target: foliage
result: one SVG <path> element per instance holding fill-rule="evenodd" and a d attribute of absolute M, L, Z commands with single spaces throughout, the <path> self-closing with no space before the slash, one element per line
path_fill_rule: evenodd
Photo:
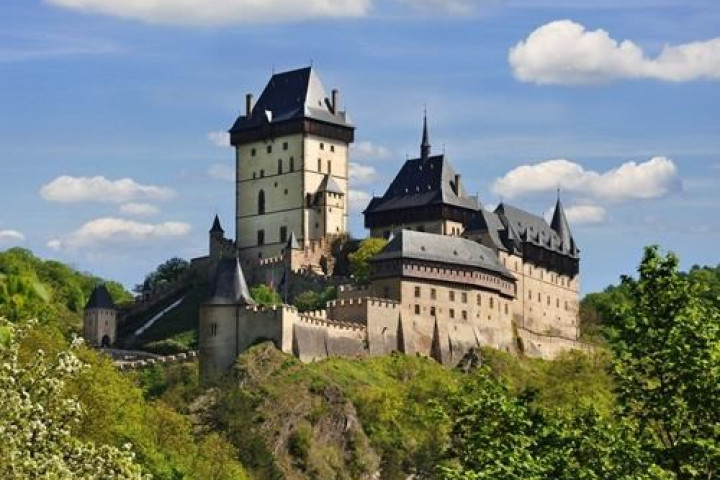
<path fill-rule="evenodd" d="M 312 311 L 325 309 L 328 302 L 337 298 L 337 289 L 333 285 L 321 291 L 309 290 L 303 292 L 296 296 L 293 302 L 300 312 Z"/>
<path fill-rule="evenodd" d="M 92 290 L 102 280 L 89 274 L 78 272 L 64 264 L 53 260 L 43 260 L 36 257 L 28 250 L 20 248 L 13 248 L 0 253 L 0 314 L 14 322 L 28 318 L 38 318 L 41 323 L 54 323 L 66 329 L 70 326 L 79 327 L 82 311 Z M 131 302 L 132 296 L 117 282 L 105 282 L 115 303 Z"/>
<path fill-rule="evenodd" d="M 188 261 L 178 257 L 174 257 L 157 266 L 155 270 L 147 274 L 143 283 L 135 286 L 134 291 L 140 294 L 143 290 L 146 282 L 152 291 L 169 284 L 173 283 L 184 275 L 190 268 L 190 264 Z"/>
<path fill-rule="evenodd" d="M 265 284 L 260 284 L 250 288 L 250 293 L 254 301 L 260 305 L 267 306 L 278 305 L 282 303 L 282 299 L 275 289 Z"/>
<path fill-rule="evenodd" d="M 80 343 L 74 343 L 70 350 L 63 350 L 54 355 L 47 355 L 42 349 L 37 350 L 31 361 L 22 361 L 20 357 L 20 345 L 32 325 L 15 328 L 0 350 L 0 430 L 3 440 L 0 445 L 0 478 L 7 479 L 43 478 L 70 479 L 94 479 L 99 478 L 138 479 L 145 478 L 140 468 L 135 462 L 129 445 L 119 448 L 106 444 L 84 440 L 75 434 L 74 430 L 83 417 L 81 404 L 76 396 L 68 396 L 65 391 L 66 383 L 78 377 L 86 367 L 75 355 Z"/>
<path fill-rule="evenodd" d="M 387 240 L 380 238 L 367 238 L 361 242 L 359 248 L 354 252 L 349 254 L 350 272 L 357 283 L 364 284 L 368 283 L 370 278 L 370 267 L 369 260 L 376 255 L 387 245 Z"/>
<path fill-rule="evenodd" d="M 678 259 L 674 254 L 661 255 L 657 247 L 648 247 L 640 264 L 638 280 L 624 276 L 622 283 L 628 292 L 629 303 L 618 306 L 611 316 L 610 343 L 615 354 L 614 371 L 617 381 L 619 399 L 626 415 L 638 420 L 643 431 L 656 439 L 656 461 L 675 474 L 677 479 L 718 478 L 720 461 L 720 312 L 708 294 L 709 286 L 699 281 L 697 272 L 687 276 L 678 272 Z"/>

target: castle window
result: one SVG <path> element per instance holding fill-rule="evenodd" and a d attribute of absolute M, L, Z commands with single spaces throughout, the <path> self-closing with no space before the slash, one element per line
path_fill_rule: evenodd
<path fill-rule="evenodd" d="M 319 158 L 318 157 L 317 171 L 321 173 L 322 171 L 322 160 Z"/>
<path fill-rule="evenodd" d="M 283 172 L 283 164 L 282 159 L 278 159 L 278 164 L 277 162 L 278 168 L 278 174 L 282 174 Z"/>
<path fill-rule="evenodd" d="M 283 150 L 288 150 L 288 142 L 284 142 L 283 145 Z"/>
<path fill-rule="evenodd" d="M 431 288 L 431 292 L 430 296 L 432 300 L 435 300 L 437 295 L 435 294 L 437 293 L 435 288 Z"/>
<path fill-rule="evenodd" d="M 462 318 L 463 320 L 467 320 L 468 316 L 467 315 L 467 311 L 463 310 L 462 313 Z"/>
<path fill-rule="evenodd" d="M 547 299 L 547 305 L 550 306 L 551 302 L 551 298 L 548 294 Z"/>
<path fill-rule="evenodd" d="M 256 156 L 256 150 L 257 149 L 253 148 L 251 150 L 251 156 L 254 157 Z"/>
<path fill-rule="evenodd" d="M 284 192 L 285 195 L 288 195 L 288 189 L 285 189 Z"/>
<path fill-rule="evenodd" d="M 415 304 L 414 307 L 414 311 L 416 315 L 419 315 L 420 313 L 420 306 L 419 304 Z"/>
<path fill-rule="evenodd" d="M 257 240 L 258 246 L 261 246 L 265 244 L 265 231 L 263 230 L 258 230 L 257 235 Z"/>
<path fill-rule="evenodd" d="M 266 151 L 268 154 L 272 153 L 272 145 L 268 145 L 266 148 Z"/>
<path fill-rule="evenodd" d="M 478 294 L 477 297 L 477 306 L 481 306 L 482 304 L 482 299 L 481 294 Z"/>
<path fill-rule="evenodd" d="M 332 167 L 331 162 L 329 159 L 327 162 L 327 170 L 328 174 L 332 174 Z"/>
<path fill-rule="evenodd" d="M 565 301 L 565 309 L 567 312 L 568 308 L 568 303 L 569 302 Z"/>
<path fill-rule="evenodd" d="M 285 226 L 281 226 L 279 235 L 280 237 L 280 242 L 286 242 L 287 240 L 287 227 Z"/>
<path fill-rule="evenodd" d="M 291 156 L 289 159 L 289 171 L 292 172 L 294 171 L 294 157 Z"/>
<path fill-rule="evenodd" d="M 414 294 L 416 298 L 420 298 L 421 294 L 421 290 L 419 286 L 416 286 L 414 289 Z"/>
<path fill-rule="evenodd" d="M 541 297 L 541 293 L 539 291 L 538 294 L 538 302 L 541 303 L 542 301 Z"/>
<path fill-rule="evenodd" d="M 468 297 L 467 299 L 467 294 L 466 292 L 462 292 L 461 295 L 461 299 L 462 303 L 467 303 Z"/>
<path fill-rule="evenodd" d="M 508 314 L 509 312 L 509 305 L 507 302 L 505 305 L 505 314 Z"/>
<path fill-rule="evenodd" d="M 532 300 L 532 292 L 530 289 L 528 292 L 528 299 L 531 300 Z"/>
<path fill-rule="evenodd" d="M 217 334 L 218 328 L 216 323 L 212 323 L 214 324 L 211 324 L 211 328 L 210 330 L 211 336 L 216 336 Z"/>
<path fill-rule="evenodd" d="M 265 200 L 265 195 L 264 190 L 260 190 L 258 194 L 258 215 L 262 215 L 265 214 L 266 207 Z"/>
<path fill-rule="evenodd" d="M 454 318 L 455 317 L 455 313 L 454 309 L 449 309 L 449 314 L 450 318 Z"/>
<path fill-rule="evenodd" d="M 490 299 L 490 306 L 489 304 L 490 309 L 493 309 L 494 307 L 494 299 L 492 296 Z"/>
<path fill-rule="evenodd" d="M 451 301 L 455 301 L 455 293 L 454 291 L 450 291 L 449 294 L 449 300 Z"/>
<path fill-rule="evenodd" d="M 253 179 L 256 179 L 257 173 L 255 172 L 253 172 Z"/>
<path fill-rule="evenodd" d="M 264 170 L 262 168 L 260 171 L 260 177 L 263 178 L 265 174 Z"/>
<path fill-rule="evenodd" d="M 321 142 L 320 145 L 320 150 L 324 150 L 324 143 Z"/>
<path fill-rule="evenodd" d="M 435 316 L 436 314 L 436 309 L 434 306 L 430 308 L 430 314 L 431 316 Z"/>

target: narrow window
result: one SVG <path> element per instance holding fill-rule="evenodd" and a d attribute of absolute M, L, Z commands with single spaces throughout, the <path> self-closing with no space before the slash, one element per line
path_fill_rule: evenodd
<path fill-rule="evenodd" d="M 266 148 L 266 151 L 268 154 L 272 153 L 272 145 L 268 145 Z"/>
<path fill-rule="evenodd" d="M 415 314 L 418 315 L 420 314 L 420 305 L 416 304 L 415 303 L 414 310 Z"/>
<path fill-rule="evenodd" d="M 258 215 L 262 215 L 265 214 L 265 207 L 266 209 L 265 201 L 265 197 L 264 190 L 260 190 L 258 194 Z"/>
<path fill-rule="evenodd" d="M 559 308 L 560 304 L 560 301 L 558 297 L 556 300 L 556 308 Z"/>
<path fill-rule="evenodd" d="M 532 292 L 530 289 L 528 292 L 528 299 L 531 300 L 532 300 Z"/>
<path fill-rule="evenodd" d="M 335 151 L 335 147 L 334 145 L 330 145 L 330 151 L 333 152 Z"/>
<path fill-rule="evenodd" d="M 284 142 L 283 145 L 283 150 L 286 150 L 284 151 L 288 150 L 288 142 Z"/>
<path fill-rule="evenodd" d="M 430 314 L 431 316 L 435 316 L 436 314 L 436 309 L 434 306 L 430 308 Z"/>
<path fill-rule="evenodd" d="M 322 172 L 321 163 L 322 162 L 320 158 L 318 158 L 317 170 L 318 172 Z"/>
<path fill-rule="evenodd" d="M 450 318 L 454 318 L 455 317 L 455 313 L 454 309 L 449 309 L 449 314 Z"/>
<path fill-rule="evenodd" d="M 277 165 L 278 167 L 278 174 L 282 174 L 283 172 L 283 164 L 282 159 L 278 159 Z"/>
<path fill-rule="evenodd" d="M 466 292 L 462 292 L 461 295 L 461 299 L 462 303 L 467 303 L 468 297 L 467 299 L 467 294 Z"/>
<path fill-rule="evenodd" d="M 292 172 L 294 171 L 294 157 L 291 156 L 289 160 L 289 171 Z"/>
<path fill-rule="evenodd" d="M 468 311 L 464 310 L 462 312 L 462 318 L 463 320 L 467 320 L 468 316 L 467 318 L 467 312 Z"/>
<path fill-rule="evenodd" d="M 509 305 L 507 302 L 505 305 L 505 314 L 507 315 L 509 312 Z"/>
<path fill-rule="evenodd" d="M 432 288 L 431 291 L 431 299 L 434 300 L 436 299 L 436 293 L 437 293 L 435 288 Z"/>
<path fill-rule="evenodd" d="M 450 291 L 449 294 L 449 300 L 451 301 L 455 301 L 455 293 L 454 291 Z"/>
<path fill-rule="evenodd" d="M 265 231 L 263 230 L 258 230 L 257 235 L 257 242 L 259 246 L 261 246 L 265 244 Z"/>
<path fill-rule="evenodd" d="M 481 306 L 482 304 L 482 299 L 481 294 L 478 294 L 477 297 L 477 306 Z"/>
<path fill-rule="evenodd" d="M 320 150 L 324 150 L 324 143 L 321 142 L 320 145 Z"/>
<path fill-rule="evenodd" d="M 420 298 L 421 294 L 421 290 L 419 286 L 416 286 L 414 289 L 414 294 L 416 298 Z"/>
<path fill-rule="evenodd" d="M 490 309 L 494 309 L 494 299 L 492 296 L 490 299 L 490 306 L 489 304 Z"/>
<path fill-rule="evenodd" d="M 287 241 L 287 227 L 285 226 L 281 226 L 280 229 L 280 242 L 284 242 L 283 243 Z"/>
<path fill-rule="evenodd" d="M 260 173 L 260 177 L 263 178 L 265 173 L 263 168 L 262 170 L 261 168 Z"/>
<path fill-rule="evenodd" d="M 332 174 L 332 167 L 331 162 L 329 159 L 327 162 L 327 170 L 328 174 Z"/>
<path fill-rule="evenodd" d="M 547 305 L 550 306 L 551 304 L 551 298 L 548 294 L 547 299 Z"/>
<path fill-rule="evenodd" d="M 542 293 L 538 292 L 538 302 L 540 303 L 542 302 L 541 298 L 541 294 Z"/>
<path fill-rule="evenodd" d="M 251 150 L 251 156 L 254 157 L 256 156 L 256 150 L 257 149 L 253 148 Z"/>

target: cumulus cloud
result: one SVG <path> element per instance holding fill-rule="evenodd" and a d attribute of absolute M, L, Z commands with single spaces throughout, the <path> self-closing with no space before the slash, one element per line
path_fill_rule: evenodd
<path fill-rule="evenodd" d="M 360 164 L 352 162 L 349 162 L 349 173 L 350 181 L 355 184 L 360 185 L 365 185 L 371 183 L 376 180 L 378 175 L 377 171 L 374 167 Z"/>
<path fill-rule="evenodd" d="M 398 0 L 399 2 L 424 11 L 436 11 L 438 10 L 445 11 L 452 14 L 460 14 L 469 13 L 473 11 L 479 0 Z"/>
<path fill-rule="evenodd" d="M 169 188 L 151 185 L 142 185 L 129 178 L 110 180 L 102 176 L 86 177 L 60 176 L 42 187 L 40 191 L 41 196 L 47 201 L 66 203 L 92 202 L 115 203 L 124 203 L 136 200 L 166 200 L 175 196 L 175 192 Z"/>
<path fill-rule="evenodd" d="M 580 24 L 567 19 L 548 23 L 536 29 L 525 39 L 509 50 L 509 60 L 516 78 L 522 81 L 540 84 L 557 84 L 576 85 L 604 83 L 620 79 L 635 79 L 644 78 L 677 82 L 705 79 L 720 80 L 720 38 L 671 46 L 667 44 L 656 58 L 649 58 L 641 48 L 630 40 L 616 41 L 606 30 L 588 30 Z"/>
<path fill-rule="evenodd" d="M 224 164 L 214 164 L 208 169 L 208 174 L 211 178 L 228 181 L 235 181 L 235 170 L 232 166 Z"/>
<path fill-rule="evenodd" d="M 25 240 L 24 234 L 16 230 L 4 229 L 6 230 L 0 230 L 0 244 L 7 243 L 16 243 L 21 242 Z"/>
<path fill-rule="evenodd" d="M 383 160 L 392 157 L 392 153 L 387 148 L 373 143 L 369 141 L 362 141 L 351 145 L 351 155 L 354 159 L 371 160 Z"/>
<path fill-rule="evenodd" d="M 213 132 L 209 132 L 207 135 L 208 140 L 215 145 L 219 147 L 230 147 L 230 136 L 228 132 L 224 131 L 215 131 Z"/>
<path fill-rule="evenodd" d="M 110 15 L 122 18 L 141 20 L 150 23 L 192 25 L 222 25 L 264 22 L 279 22 L 296 21 L 321 18 L 358 17 L 366 15 L 371 8 L 372 0 L 239 0 L 161 0 L 145 1 L 133 0 L 129 1 L 107 0 L 46 0 L 48 3 L 80 11 Z"/>
<path fill-rule="evenodd" d="M 592 197 L 612 202 L 620 202 L 660 198 L 680 190 L 682 186 L 676 165 L 667 157 L 655 157 L 644 163 L 628 162 L 617 168 L 604 172 L 585 170 L 581 165 L 564 159 L 552 160 L 532 165 L 517 167 L 495 181 L 492 187 L 493 193 L 511 198 L 537 193 L 553 191 L 557 188 L 587 197 Z"/>
<path fill-rule="evenodd" d="M 360 211 L 364 210 L 367 206 L 371 199 L 371 195 L 364 191 L 351 189 L 349 192 L 349 203 L 350 209 L 356 211 Z"/>
<path fill-rule="evenodd" d="M 187 235 L 191 229 L 189 224 L 181 222 L 167 222 L 156 224 L 151 224 L 110 217 L 96 219 L 86 223 L 65 237 L 52 239 L 47 242 L 47 246 L 55 250 L 75 250 L 80 248 L 115 247 L 161 241 Z"/>
<path fill-rule="evenodd" d="M 120 212 L 127 215 L 138 216 L 151 216 L 160 213 L 160 209 L 154 205 L 143 203 L 139 203 L 131 202 L 120 206 Z"/>
<path fill-rule="evenodd" d="M 605 223 L 609 217 L 606 209 L 597 205 L 575 205 L 565 208 L 566 217 L 571 225 L 592 224 L 596 224 Z"/>

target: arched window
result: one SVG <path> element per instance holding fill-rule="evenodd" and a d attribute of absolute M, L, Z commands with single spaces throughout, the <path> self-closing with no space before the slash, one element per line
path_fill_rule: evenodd
<path fill-rule="evenodd" d="M 265 195 L 263 190 L 260 190 L 259 194 L 258 195 L 258 214 L 260 215 L 265 214 Z"/>

